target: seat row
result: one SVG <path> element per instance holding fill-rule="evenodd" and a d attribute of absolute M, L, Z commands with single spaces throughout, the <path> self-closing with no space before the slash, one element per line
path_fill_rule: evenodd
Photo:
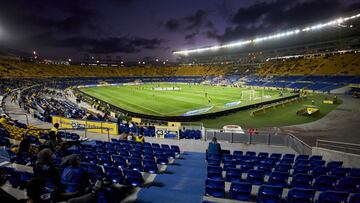
<path fill-rule="evenodd" d="M 360 200 L 360 193 L 349 195 L 349 192 L 334 191 L 322 191 L 317 200 L 318 203 L 341 203 L 345 202 L 354 203 L 358 203 Z M 257 202 L 262 203 L 268 202 L 275 203 L 281 203 L 282 201 L 283 187 L 279 186 L 269 185 L 263 185 L 259 187 L 257 195 Z M 315 189 L 291 188 L 288 192 L 286 199 L 286 203 L 310 203 L 315 202 Z M 242 201 L 250 201 L 252 197 L 251 198 L 252 185 L 247 182 L 232 182 L 230 186 L 229 194 L 229 198 Z M 223 181 L 207 179 L 206 182 L 206 186 L 205 195 L 209 195 L 214 197 L 223 198 L 225 197 L 225 184 Z"/>

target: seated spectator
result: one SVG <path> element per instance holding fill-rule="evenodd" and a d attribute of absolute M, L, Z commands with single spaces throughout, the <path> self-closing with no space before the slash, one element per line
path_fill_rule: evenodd
<path fill-rule="evenodd" d="M 34 174 L 36 176 L 40 176 L 45 178 L 48 184 L 48 186 L 50 185 L 55 187 L 56 188 L 60 188 L 60 176 L 59 172 L 56 168 L 52 162 L 53 151 L 51 149 L 47 148 L 40 151 L 37 156 L 38 160 L 35 164 L 33 168 Z"/>
<path fill-rule="evenodd" d="M 144 136 L 141 134 L 137 136 L 135 136 L 135 141 L 140 143 L 144 144 L 145 140 Z"/>
<path fill-rule="evenodd" d="M 221 156 L 221 147 L 219 143 L 217 141 L 216 137 L 213 137 L 211 142 L 209 143 L 207 151 L 207 154 L 217 154 Z"/>
<path fill-rule="evenodd" d="M 74 154 L 68 156 L 63 158 L 63 160 L 61 164 L 65 167 L 61 175 L 61 182 L 65 189 L 65 192 L 81 192 L 85 191 L 86 187 L 88 187 L 90 183 L 89 180 L 89 176 L 85 170 L 80 167 L 80 160 L 78 155 Z"/>

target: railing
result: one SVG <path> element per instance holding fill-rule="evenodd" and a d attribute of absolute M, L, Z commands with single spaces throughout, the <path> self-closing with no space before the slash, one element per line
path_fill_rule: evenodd
<path fill-rule="evenodd" d="M 255 144 L 260 144 L 273 145 L 290 147 L 295 151 L 300 154 L 304 154 L 309 155 L 312 153 L 312 148 L 308 145 L 293 135 L 288 133 L 284 133 L 275 131 L 257 131 L 252 136 L 247 132 L 242 133 L 228 132 L 224 132 L 223 130 L 215 129 L 208 129 L 205 133 L 203 140 L 210 140 L 214 137 L 221 141 L 227 141 L 231 143 Z"/>
<path fill-rule="evenodd" d="M 107 137 L 109 142 L 111 141 L 110 134 L 110 128 L 101 127 L 97 128 L 60 128 L 57 130 L 66 132 L 69 131 L 79 131 L 75 133 L 78 133 L 80 131 L 84 131 L 84 137 L 87 138 L 87 131 L 93 129 L 99 129 L 106 130 L 107 132 Z M 24 134 L 25 136 L 28 132 L 33 131 L 48 131 L 52 129 L 47 128 L 43 128 L 41 129 L 28 129 Z M 67 137 L 64 138 L 67 139 Z"/>
<path fill-rule="evenodd" d="M 357 154 L 360 155 L 360 144 L 348 143 L 335 141 L 331 141 L 318 139 L 316 142 L 316 147 L 320 148 L 324 148 L 332 150 L 339 151 L 347 153 Z"/>

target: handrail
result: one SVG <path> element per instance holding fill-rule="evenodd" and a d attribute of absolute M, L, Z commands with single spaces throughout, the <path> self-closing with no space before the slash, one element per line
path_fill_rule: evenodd
<path fill-rule="evenodd" d="M 87 130 L 90 129 L 98 129 L 107 130 L 108 141 L 110 142 L 111 141 L 110 136 L 110 128 L 102 127 L 98 127 L 100 128 L 59 128 L 58 130 L 60 131 L 73 130 L 73 131 L 78 130 L 84 130 L 85 132 L 85 137 L 87 137 Z M 51 128 L 42 128 L 38 129 L 27 129 L 27 130 L 23 135 L 23 136 L 27 134 L 30 131 L 44 131 L 51 130 Z"/>
<path fill-rule="evenodd" d="M 328 140 L 317 139 L 316 142 L 316 147 L 318 147 L 318 142 L 323 142 L 336 144 L 340 144 L 354 146 L 360 147 L 360 144 L 350 143 L 336 141 L 332 141 Z"/>
<path fill-rule="evenodd" d="M 293 138 L 300 142 L 304 145 L 311 149 L 311 146 L 307 144 L 303 141 L 298 138 L 294 135 L 290 133 L 286 133 L 289 135 Z"/>

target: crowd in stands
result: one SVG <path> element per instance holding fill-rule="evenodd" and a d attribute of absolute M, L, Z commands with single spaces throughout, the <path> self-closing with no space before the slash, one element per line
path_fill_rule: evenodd
<path fill-rule="evenodd" d="M 6 135 L 6 131 L 0 131 L 0 139 L 7 139 L 6 143 L 0 142 L 6 148 L 10 158 L 10 162 L 20 165 L 25 165 L 32 168 L 32 172 L 28 171 L 23 171 L 6 166 L 0 166 L 1 184 L 5 183 L 10 186 L 21 190 L 26 189 L 29 198 L 35 202 L 56 202 L 60 201 L 77 202 L 118 202 L 132 191 L 133 187 L 142 187 L 145 183 L 144 178 L 144 174 L 158 174 L 160 171 L 160 165 L 166 165 L 170 163 L 179 156 L 180 150 L 178 146 L 160 145 L 156 143 L 147 143 L 142 135 L 133 135 L 134 140 L 120 139 L 114 139 L 110 142 L 96 141 L 87 141 L 76 134 L 76 136 L 69 136 L 69 134 L 59 131 L 59 125 L 54 123 L 54 126 L 50 131 L 41 133 L 40 139 L 30 135 L 25 134 L 18 145 L 12 144 Z M 6 202 L 25 202 L 25 200 L 18 201 L 0 188 L 0 198 Z M 1 117 L 0 119 L 1 123 L 10 122 L 7 118 Z M 32 188 L 36 185 L 36 189 Z"/>

